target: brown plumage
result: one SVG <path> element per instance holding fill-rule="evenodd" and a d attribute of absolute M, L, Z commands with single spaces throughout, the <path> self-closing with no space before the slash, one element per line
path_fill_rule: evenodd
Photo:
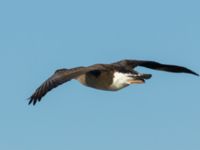
<path fill-rule="evenodd" d="M 60 69 L 58 70 L 40 86 L 39 86 L 29 99 L 29 104 L 33 103 L 34 106 L 37 102 L 41 100 L 44 95 L 49 91 L 58 86 L 72 79 L 74 79 L 78 80 L 83 84 L 90 87 L 103 90 L 115 91 L 125 87 L 131 84 L 138 83 L 144 83 L 145 80 L 151 78 L 151 74 L 140 74 L 132 69 L 136 68 L 135 67 L 139 66 L 157 70 L 172 72 L 177 73 L 187 73 L 199 76 L 198 74 L 191 70 L 185 67 L 173 65 L 163 64 L 156 62 L 152 61 L 134 60 L 124 60 L 110 64 L 96 64 L 91 66 L 85 67 L 78 67 L 70 69 Z"/>

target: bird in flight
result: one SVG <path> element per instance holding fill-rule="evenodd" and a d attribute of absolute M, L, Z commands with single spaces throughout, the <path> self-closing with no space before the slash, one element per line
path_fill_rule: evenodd
<path fill-rule="evenodd" d="M 122 60 L 117 62 L 109 64 L 96 64 L 86 67 L 79 67 L 68 69 L 62 69 L 56 70 L 54 74 L 38 87 L 29 99 L 29 104 L 33 104 L 34 106 L 37 102 L 41 101 L 42 97 L 46 95 L 49 91 L 58 86 L 73 79 L 77 80 L 82 84 L 89 87 L 102 90 L 112 91 L 116 91 L 126 87 L 130 85 L 131 84 L 137 84 L 144 83 L 146 79 L 150 79 L 152 75 L 150 74 L 145 74 L 139 73 L 133 69 L 139 66 L 157 70 L 170 72 L 177 73 L 189 73 L 198 76 L 200 75 L 191 70 L 185 67 L 181 66 L 172 65 L 166 64 L 162 64 L 154 61 L 136 60 Z"/>

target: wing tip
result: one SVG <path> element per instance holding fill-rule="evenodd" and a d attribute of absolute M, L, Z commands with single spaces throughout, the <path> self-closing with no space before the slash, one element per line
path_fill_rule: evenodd
<path fill-rule="evenodd" d="M 198 77 L 199 77 L 199 74 L 195 73 L 193 74 Z"/>
<path fill-rule="evenodd" d="M 186 73 L 189 73 L 199 77 L 200 75 L 197 73 L 191 70 L 190 70 Z"/>
<path fill-rule="evenodd" d="M 42 99 L 40 98 L 33 97 L 35 96 L 33 94 L 31 97 L 27 98 L 28 102 L 29 100 L 28 105 L 32 105 L 31 104 L 34 106 L 36 106 L 34 105 Z"/>

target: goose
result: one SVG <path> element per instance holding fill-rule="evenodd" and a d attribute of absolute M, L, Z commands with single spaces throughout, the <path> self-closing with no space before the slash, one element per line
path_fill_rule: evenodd
<path fill-rule="evenodd" d="M 64 68 L 56 70 L 54 74 L 41 84 L 29 98 L 29 103 L 34 105 L 38 102 L 51 90 L 56 87 L 73 79 L 78 80 L 82 84 L 89 87 L 101 90 L 112 91 L 117 91 L 126 87 L 132 84 L 142 84 L 153 76 L 149 74 L 140 73 L 134 70 L 137 67 L 145 67 L 151 69 L 170 72 L 177 73 L 186 73 L 198 76 L 200 75 L 191 70 L 185 67 L 181 66 L 165 64 L 160 63 L 155 61 L 141 60 L 132 60 L 126 59 L 120 61 L 109 64 L 95 64 L 90 66 L 84 67 L 82 66 L 69 69 Z"/>

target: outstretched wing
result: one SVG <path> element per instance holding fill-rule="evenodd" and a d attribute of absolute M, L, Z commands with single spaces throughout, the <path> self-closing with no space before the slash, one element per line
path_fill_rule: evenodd
<path fill-rule="evenodd" d="M 87 67 L 80 67 L 69 69 L 60 69 L 56 71 L 55 72 L 54 74 L 39 86 L 29 99 L 29 104 L 33 103 L 33 105 L 37 104 L 35 103 L 41 100 L 43 96 L 45 96 L 47 93 L 48 92 L 54 88 L 55 88 L 60 85 L 80 75 L 90 71 L 97 70 L 102 70 L 107 69 L 104 66 L 99 64 Z"/>
<path fill-rule="evenodd" d="M 159 63 L 154 61 L 150 61 L 136 60 L 123 60 L 121 61 L 120 61 L 114 64 L 125 65 L 127 67 L 132 68 L 136 68 L 134 67 L 140 66 L 152 69 L 158 70 L 171 72 L 178 73 L 187 73 L 192 74 L 198 76 L 200 75 L 191 70 L 185 67 L 181 66 L 174 65 L 164 64 Z"/>

